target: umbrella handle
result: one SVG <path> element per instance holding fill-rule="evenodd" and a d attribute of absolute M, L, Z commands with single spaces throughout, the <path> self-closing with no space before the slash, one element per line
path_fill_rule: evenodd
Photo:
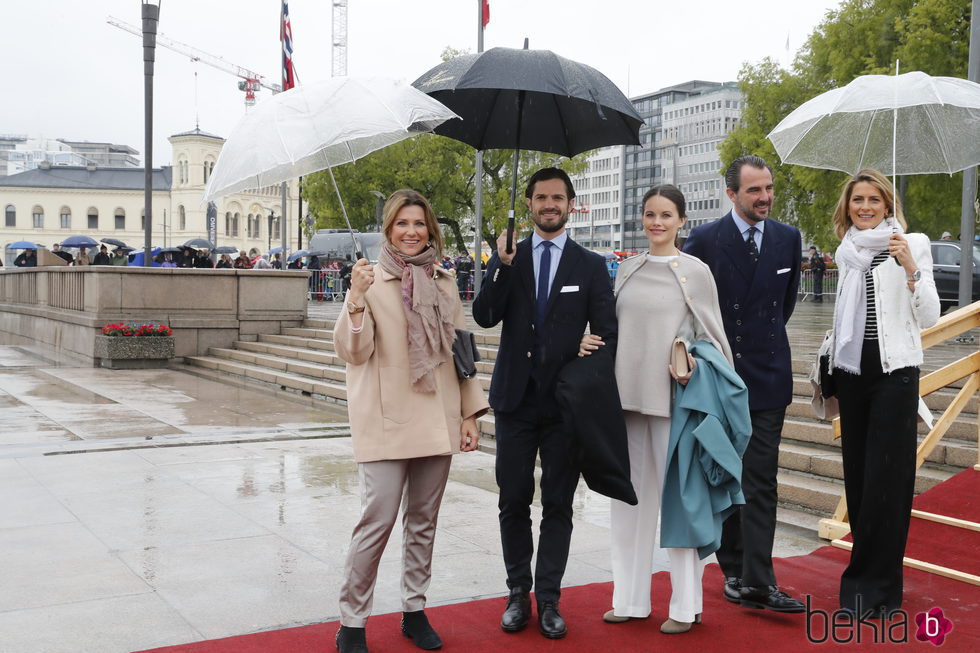
<path fill-rule="evenodd" d="M 507 226 L 506 253 L 510 254 L 514 252 L 513 245 L 515 226 L 514 212 L 511 210 L 508 217 Z"/>

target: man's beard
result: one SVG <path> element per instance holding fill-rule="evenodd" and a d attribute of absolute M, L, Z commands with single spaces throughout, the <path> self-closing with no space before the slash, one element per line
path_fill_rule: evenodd
<path fill-rule="evenodd" d="M 544 233 L 554 233 L 559 231 L 565 227 L 568 219 L 568 213 L 563 213 L 556 223 L 543 223 L 537 214 L 532 214 L 532 219 L 535 225 Z"/>
<path fill-rule="evenodd" d="M 739 206 L 740 211 L 745 218 L 757 222 L 762 221 L 768 217 L 768 213 L 771 213 L 772 204 L 771 202 L 765 205 L 768 210 L 767 215 L 764 216 L 757 213 L 755 204 L 748 207 Z"/>

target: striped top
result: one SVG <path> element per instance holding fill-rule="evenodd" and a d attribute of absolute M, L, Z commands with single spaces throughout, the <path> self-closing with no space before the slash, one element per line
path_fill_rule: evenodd
<path fill-rule="evenodd" d="M 865 276 L 866 300 L 866 322 L 864 334 L 864 340 L 877 340 L 878 336 L 877 323 L 875 307 L 875 295 L 872 271 L 880 264 L 889 258 L 888 250 L 878 253 L 873 259 L 871 265 Z"/>

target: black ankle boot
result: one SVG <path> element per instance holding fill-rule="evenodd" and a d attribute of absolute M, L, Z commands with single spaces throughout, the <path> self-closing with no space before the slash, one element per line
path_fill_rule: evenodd
<path fill-rule="evenodd" d="M 442 648 L 442 641 L 438 635 L 433 629 L 423 611 L 421 610 L 412 612 L 403 612 L 401 626 L 402 634 L 406 637 L 411 638 L 417 647 L 424 650 L 436 650 Z"/>
<path fill-rule="evenodd" d="M 335 641 L 338 649 L 341 653 L 368 653 L 368 648 L 366 642 L 365 629 L 361 628 L 341 626 L 337 633 Z"/>

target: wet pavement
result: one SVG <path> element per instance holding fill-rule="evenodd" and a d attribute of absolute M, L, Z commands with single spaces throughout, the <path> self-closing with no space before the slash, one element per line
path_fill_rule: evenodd
<path fill-rule="evenodd" d="M 176 370 L 111 370 L 77 367 L 43 350 L 26 347 L 0 347 L 0 552 L 0 653 L 121 652 L 335 619 L 345 550 L 361 504 L 344 409 L 268 390 L 218 382 Z M 497 526 L 492 454 L 476 452 L 456 457 L 440 519 L 429 605 L 503 595 L 506 590 Z M 609 580 L 608 501 L 582 486 L 576 495 L 575 528 L 565 584 L 573 585 Z M 396 530 L 381 564 L 374 608 L 376 613 L 399 611 L 400 538 Z M 811 533 L 780 529 L 776 555 L 804 554 L 821 544 Z M 833 309 L 818 306 L 808 311 L 807 332 L 796 336 L 807 343 Z M 314 305 L 310 317 L 335 316 L 336 306 Z"/>

